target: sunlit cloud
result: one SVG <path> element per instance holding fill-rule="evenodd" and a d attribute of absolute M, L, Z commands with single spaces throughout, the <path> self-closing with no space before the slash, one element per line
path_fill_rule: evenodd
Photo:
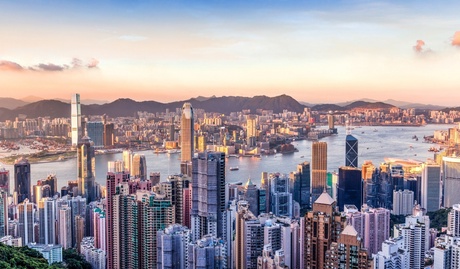
<path fill-rule="evenodd" d="M 20 65 L 17 63 L 10 61 L 0 60 L 0 71 L 21 71 L 25 69 Z"/>
<path fill-rule="evenodd" d="M 453 46 L 457 46 L 460 47 L 460 31 L 457 31 L 454 35 L 452 40 L 452 44 Z"/>
<path fill-rule="evenodd" d="M 75 57 L 70 64 L 61 64 L 63 65 L 52 63 L 40 63 L 35 65 L 29 66 L 22 65 L 12 61 L 4 60 L 0 60 L 0 71 L 22 71 L 27 70 L 32 71 L 55 72 L 59 72 L 63 71 L 83 68 L 84 69 L 91 69 L 98 68 L 99 61 L 93 58 L 86 63 L 81 60 Z"/>

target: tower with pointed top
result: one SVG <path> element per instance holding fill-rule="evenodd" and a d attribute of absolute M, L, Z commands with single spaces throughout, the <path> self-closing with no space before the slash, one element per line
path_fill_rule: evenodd
<path fill-rule="evenodd" d="M 192 106 L 190 103 L 184 103 L 183 107 L 182 107 L 180 139 L 181 149 L 181 173 L 191 176 L 190 165 L 187 165 L 192 161 L 194 150 L 194 114 Z"/>
<path fill-rule="evenodd" d="M 90 137 L 84 136 L 78 144 L 77 149 L 77 177 L 78 191 L 79 195 L 87 198 L 88 203 L 93 201 L 96 199 L 95 184 L 95 154 L 94 149 L 91 144 Z"/>
<path fill-rule="evenodd" d="M 80 139 L 82 136 L 82 129 L 81 114 L 80 95 L 77 93 L 72 96 L 71 101 L 71 127 L 72 145 L 75 146 L 79 143 Z"/>

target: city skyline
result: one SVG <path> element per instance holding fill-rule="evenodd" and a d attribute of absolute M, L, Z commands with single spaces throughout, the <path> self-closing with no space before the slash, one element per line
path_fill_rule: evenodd
<path fill-rule="evenodd" d="M 100 1 L 58 2 L 25 0 L 0 2 L 0 22 L 9 26 L 0 29 L 4 41 L 0 46 L 0 79 L 3 83 L 1 89 L 15 99 L 35 94 L 45 98 L 68 98 L 72 93 L 78 92 L 86 98 L 112 100 L 126 96 L 138 100 L 154 100 L 166 102 L 200 96 L 238 95 L 243 96 L 288 94 L 300 101 L 323 103 L 346 101 L 362 98 L 412 100 L 423 103 L 454 105 L 460 79 L 455 72 L 460 66 L 460 20 L 456 13 L 460 4 L 454 1 L 444 2 L 442 6 L 427 2 L 361 1 L 352 3 L 341 1 L 310 1 L 306 2 L 284 1 L 213 1 L 209 2 L 197 1 L 150 2 L 144 1 Z"/>

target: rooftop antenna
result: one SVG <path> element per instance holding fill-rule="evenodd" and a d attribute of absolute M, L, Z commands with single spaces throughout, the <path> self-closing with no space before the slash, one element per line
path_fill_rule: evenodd
<path fill-rule="evenodd" d="M 352 128 L 350 124 L 350 122 L 348 117 L 348 115 L 345 123 L 346 129 L 346 133 L 347 135 L 351 135 L 351 132 Z"/>

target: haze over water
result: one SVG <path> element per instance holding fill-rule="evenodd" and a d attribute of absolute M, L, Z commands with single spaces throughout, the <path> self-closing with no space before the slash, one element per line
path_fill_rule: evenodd
<path fill-rule="evenodd" d="M 364 161 L 369 160 L 376 164 L 382 163 L 386 157 L 424 161 L 428 158 L 433 158 L 433 153 L 428 151 L 429 147 L 437 145 L 425 143 L 423 137 L 433 135 L 434 130 L 446 130 L 453 125 L 427 125 L 422 127 L 379 127 L 365 126 L 356 128 L 351 132 L 359 141 L 359 167 Z M 263 156 L 259 159 L 250 157 L 226 158 L 226 179 L 228 183 L 245 182 L 249 176 L 255 184 L 260 185 L 260 177 L 262 172 L 273 172 L 288 173 L 296 169 L 296 165 L 304 161 L 311 161 L 311 141 L 304 140 L 292 142 L 299 151 L 292 154 L 283 155 L 279 154 L 275 155 Z M 32 183 L 35 184 L 37 180 L 45 178 L 50 172 L 57 175 L 59 189 L 66 184 L 68 180 L 76 180 L 77 170 L 76 166 L 77 160 L 74 158 L 61 162 L 39 163 L 31 165 Z M 150 150 L 139 152 L 146 156 L 148 172 L 161 172 L 161 181 L 165 181 L 168 175 L 180 173 L 180 165 L 179 154 L 156 154 Z M 346 134 L 344 126 L 338 126 L 339 134 L 321 139 L 328 144 L 328 172 L 337 171 L 345 162 L 345 138 Z M 122 160 L 122 154 L 96 155 L 96 181 L 100 184 L 105 186 L 105 179 L 108 161 Z M 2 165 L 10 171 L 10 187 L 14 183 L 13 165 Z M 230 167 L 239 167 L 239 171 L 229 171 Z M 415 135 L 419 137 L 418 142 L 411 138 Z"/>

